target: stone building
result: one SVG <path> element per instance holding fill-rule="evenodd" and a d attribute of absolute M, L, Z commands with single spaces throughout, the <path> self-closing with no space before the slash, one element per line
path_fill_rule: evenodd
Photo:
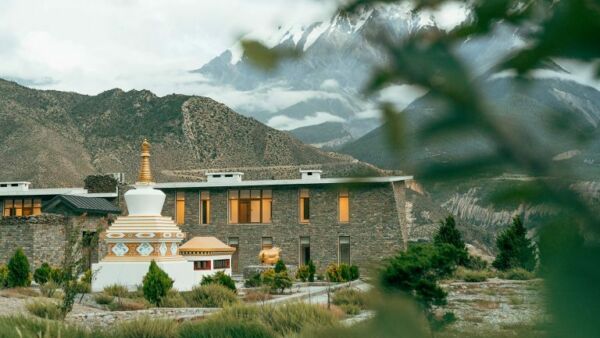
<path fill-rule="evenodd" d="M 232 273 L 241 273 L 244 267 L 257 264 L 260 250 L 276 246 L 282 248 L 281 257 L 287 264 L 305 264 L 312 259 L 321 269 L 332 263 L 342 263 L 355 264 L 365 268 L 371 264 L 391 255 L 405 246 L 405 184 L 413 178 L 406 176 L 355 178 L 322 178 L 320 170 L 301 170 L 299 179 L 275 180 L 243 180 L 243 173 L 236 172 L 208 173 L 206 182 L 158 183 L 155 188 L 164 191 L 167 196 L 162 215 L 172 216 L 188 237 L 199 236 L 214 236 L 236 249 L 232 259 Z"/>

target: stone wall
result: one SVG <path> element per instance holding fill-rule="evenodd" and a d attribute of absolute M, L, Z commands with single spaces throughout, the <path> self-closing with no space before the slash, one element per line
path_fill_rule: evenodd
<path fill-rule="evenodd" d="M 199 224 L 199 189 L 180 190 L 185 192 L 185 224 L 182 228 L 190 238 L 194 236 L 215 236 L 227 244 L 229 238 L 236 236 L 239 240 L 239 265 L 240 273 L 244 266 L 258 264 L 258 253 L 261 249 L 262 237 L 272 237 L 274 245 L 282 249 L 282 259 L 289 264 L 299 264 L 300 256 L 300 236 L 310 236 L 311 259 L 322 269 L 331 263 L 338 262 L 338 236 L 350 236 L 350 250 L 351 262 L 365 268 L 392 254 L 403 247 L 402 235 L 405 217 L 403 184 L 382 183 L 365 185 L 354 184 L 347 186 L 350 194 L 350 223 L 338 223 L 338 205 L 337 200 L 340 187 L 328 185 L 310 185 L 310 224 L 299 223 L 298 186 L 286 186 L 262 187 L 273 191 L 272 224 L 228 224 L 227 216 L 228 212 L 227 189 L 221 188 L 206 189 L 210 191 L 211 205 L 211 224 L 205 225 Z M 162 215 L 175 216 L 175 190 L 165 189 L 167 196 Z"/>
<path fill-rule="evenodd" d="M 81 222 L 79 217 L 77 217 L 49 214 L 44 214 L 39 216 L 21 217 L 14 217 L 0 218 L 0 264 L 7 264 L 17 248 L 22 248 L 30 263 L 32 270 L 40 266 L 42 263 L 47 262 L 51 265 L 58 266 L 62 264 L 66 243 L 66 232 L 69 226 Z M 87 231 L 94 231 L 101 218 L 90 216 L 83 219 L 82 230 Z M 103 254 L 93 256 L 97 257 Z"/>

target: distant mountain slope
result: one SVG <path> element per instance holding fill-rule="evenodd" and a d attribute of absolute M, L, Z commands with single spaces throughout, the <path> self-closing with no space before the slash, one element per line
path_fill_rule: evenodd
<path fill-rule="evenodd" d="M 314 126 L 303 127 L 292 130 L 289 132 L 304 143 L 316 146 L 320 148 L 329 149 L 334 149 L 352 140 L 352 134 L 346 129 L 345 124 L 333 122 L 327 122 Z"/>
<path fill-rule="evenodd" d="M 84 177 L 92 173 L 124 172 L 129 182 L 134 182 L 139 160 L 139 144 L 143 138 L 148 138 L 152 144 L 152 163 L 155 176 L 158 181 L 201 179 L 201 172 L 192 172 L 204 168 L 291 166 L 288 170 L 278 171 L 278 175 L 297 175 L 297 169 L 291 169 L 298 165 L 327 166 L 329 174 L 355 172 L 377 174 L 376 168 L 355 161 L 351 157 L 327 152 L 305 145 L 290 135 L 265 126 L 256 120 L 239 115 L 224 105 L 209 98 L 178 95 L 159 97 L 148 91 L 136 91 L 124 92 L 118 89 L 110 90 L 93 97 L 72 93 L 34 90 L 0 79 L 0 181 L 13 180 L 28 180 L 39 186 L 63 186 L 81 185 Z M 272 175 L 258 172 L 254 175 Z"/>

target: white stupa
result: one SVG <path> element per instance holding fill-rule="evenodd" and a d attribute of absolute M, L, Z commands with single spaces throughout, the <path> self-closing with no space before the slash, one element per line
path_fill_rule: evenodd
<path fill-rule="evenodd" d="M 143 278 L 148 271 L 150 263 L 153 259 L 174 281 L 173 287 L 181 291 L 187 291 L 200 282 L 203 275 L 212 273 L 214 269 L 194 269 L 200 263 L 194 263 L 200 258 L 192 256 L 186 257 L 179 254 L 179 246 L 185 238 L 184 234 L 170 217 L 160 216 L 166 196 L 162 191 L 153 188 L 154 184 L 150 169 L 150 145 L 145 139 L 142 145 L 140 175 L 134 189 L 127 191 L 124 195 L 129 215 L 121 216 L 108 228 L 103 237 L 108 247 L 108 254 L 98 263 L 92 265 L 93 278 L 92 283 L 92 292 L 100 291 L 106 286 L 114 284 L 124 285 L 131 289 L 142 284 Z M 234 248 L 225 246 L 220 252 L 210 252 L 201 247 L 193 248 L 195 252 L 206 252 L 205 256 L 201 257 L 202 261 L 212 261 L 212 254 L 218 254 L 217 259 L 230 259 Z M 224 269 L 226 273 L 231 274 L 230 269 Z M 208 264 L 209 268 L 215 264 Z"/>

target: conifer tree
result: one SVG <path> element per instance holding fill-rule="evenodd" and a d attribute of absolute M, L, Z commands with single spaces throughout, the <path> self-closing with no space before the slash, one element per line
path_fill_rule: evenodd
<path fill-rule="evenodd" d="M 9 261 L 8 266 L 8 287 L 16 287 L 29 286 L 31 283 L 30 270 L 30 266 L 27 258 L 21 248 L 18 248 L 13 255 Z"/>
<path fill-rule="evenodd" d="M 496 268 L 500 270 L 506 270 L 516 268 L 522 268 L 529 271 L 534 271 L 537 261 L 535 246 L 527 236 L 527 231 L 523 225 L 519 216 L 513 217 L 513 224 L 507 229 L 499 235 L 496 242 L 499 253 L 492 264 Z"/>
<path fill-rule="evenodd" d="M 434 244 L 437 246 L 444 244 L 448 244 L 457 249 L 457 255 L 458 259 L 457 263 L 464 266 L 468 264 L 469 259 L 468 250 L 467 250 L 461 234 L 457 228 L 456 230 L 456 223 L 453 215 L 449 215 L 443 222 L 442 220 L 440 227 L 434 237 Z"/>
<path fill-rule="evenodd" d="M 173 280 L 158 266 L 154 260 L 152 260 L 149 269 L 148 273 L 144 276 L 143 283 L 143 292 L 144 298 L 153 304 L 158 306 L 161 300 L 166 296 L 168 292 L 171 288 L 173 284 Z"/>

